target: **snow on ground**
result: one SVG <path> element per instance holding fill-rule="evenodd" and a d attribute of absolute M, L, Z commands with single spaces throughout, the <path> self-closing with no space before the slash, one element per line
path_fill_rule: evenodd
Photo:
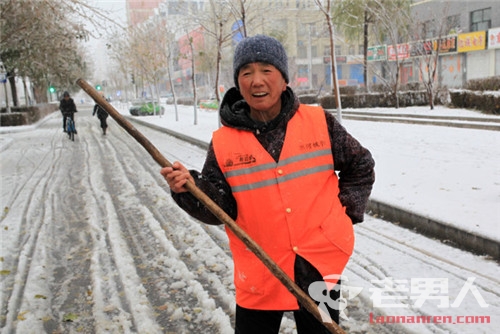
<path fill-rule="evenodd" d="M 108 136 L 101 136 L 96 117 L 91 118 L 89 107 L 80 106 L 77 121 L 78 134 L 74 143 L 67 140 L 61 130 L 59 115 L 53 114 L 36 126 L 0 129 L 1 180 L 0 259 L 1 268 L 0 327 L 1 333 L 79 333 L 231 333 L 234 319 L 234 289 L 232 285 L 232 262 L 222 228 L 203 225 L 189 217 L 173 203 L 157 166 L 143 149 L 111 119 Z M 349 333 L 377 334 L 386 333 L 493 333 L 498 326 L 500 310 L 499 264 L 490 259 L 461 251 L 373 217 L 365 216 L 365 223 L 356 225 L 357 246 L 343 277 L 348 307 L 341 325 Z M 377 176 L 373 197 L 498 238 L 499 166 L 498 132 L 392 123 L 388 124 L 344 120 L 343 125 L 375 154 Z M 177 122 L 172 105 L 168 106 L 166 116 L 141 119 L 208 142 L 212 131 L 218 127 L 217 113 L 198 109 L 198 124 L 194 126 L 194 108 L 179 106 Z M 179 160 L 191 168 L 200 169 L 204 159 L 204 150 L 138 124 L 137 128 L 171 161 Z M 282 322 L 281 333 L 295 333 L 294 322 L 288 317 Z M 439 113 L 478 115 L 472 111 L 439 109 Z M 418 323 L 393 323 L 396 315 Z M 427 108 L 411 109 L 407 112 L 428 113 Z M 122 113 L 128 114 L 126 105 L 115 105 Z"/>

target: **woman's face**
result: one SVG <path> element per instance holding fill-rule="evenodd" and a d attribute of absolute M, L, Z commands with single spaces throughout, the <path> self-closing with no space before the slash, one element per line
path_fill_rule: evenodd
<path fill-rule="evenodd" d="M 250 107 L 251 117 L 256 113 L 266 116 L 267 120 L 271 120 L 279 114 L 281 110 L 281 93 L 286 90 L 287 84 L 280 71 L 272 65 L 266 63 L 256 62 L 247 64 L 239 70 L 238 78 L 238 82 L 241 94 Z"/>

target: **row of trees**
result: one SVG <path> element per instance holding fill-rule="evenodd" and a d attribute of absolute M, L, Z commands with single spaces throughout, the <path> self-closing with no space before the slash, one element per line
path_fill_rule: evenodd
<path fill-rule="evenodd" d="M 64 88 L 70 90 L 74 85 L 76 79 L 92 72 L 92 62 L 86 61 L 89 57 L 84 48 L 84 44 L 96 29 L 103 26 L 104 16 L 83 0 L 1 0 L 0 5 L 0 59 L 7 73 L 7 79 L 10 83 L 12 100 L 15 107 L 19 104 L 15 81 L 16 77 L 22 79 L 26 90 L 25 78 L 29 78 L 33 88 L 35 100 L 39 102 L 47 102 L 47 89 L 51 86 Z"/>

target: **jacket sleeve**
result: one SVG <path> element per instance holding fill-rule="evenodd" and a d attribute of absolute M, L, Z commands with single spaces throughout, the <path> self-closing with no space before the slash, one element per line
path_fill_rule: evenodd
<path fill-rule="evenodd" d="M 365 148 L 351 135 L 346 130 L 336 119 L 332 114 L 325 112 L 329 131 L 335 170 L 339 172 L 339 198 L 342 204 L 346 208 L 346 212 L 354 224 L 362 222 L 364 218 L 364 214 L 375 179 L 375 174 L 374 169 L 375 163 L 369 150 Z"/>
<path fill-rule="evenodd" d="M 212 143 L 210 143 L 205 163 L 202 172 L 191 170 L 190 172 L 194 179 L 197 187 L 209 197 L 233 219 L 236 219 L 237 211 L 236 202 L 229 185 L 226 181 L 222 172 L 217 162 L 213 148 Z M 222 224 L 205 206 L 190 193 L 172 193 L 172 197 L 180 207 L 190 215 L 199 220 L 207 224 L 214 225 L 218 225 Z"/>
<path fill-rule="evenodd" d="M 71 101 L 70 104 L 71 109 L 73 112 L 77 112 L 76 104 L 75 104 L 73 99 L 69 100 Z"/>

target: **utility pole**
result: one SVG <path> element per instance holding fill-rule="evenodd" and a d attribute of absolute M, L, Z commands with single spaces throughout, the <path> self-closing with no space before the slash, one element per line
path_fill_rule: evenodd
<path fill-rule="evenodd" d="M 308 60 L 308 76 L 309 90 L 312 90 L 312 47 L 311 34 L 312 24 L 314 23 L 309 23 L 308 26 L 308 48 L 307 52 Z"/>

